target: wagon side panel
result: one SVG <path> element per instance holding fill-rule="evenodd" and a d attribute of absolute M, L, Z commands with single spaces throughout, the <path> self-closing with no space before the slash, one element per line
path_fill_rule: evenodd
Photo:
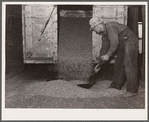
<path fill-rule="evenodd" d="M 22 11 L 23 17 L 22 15 L 23 33 L 23 45 L 24 59 L 24 63 L 56 63 L 57 61 L 57 6 L 51 5 L 25 5 L 22 7 Z"/>

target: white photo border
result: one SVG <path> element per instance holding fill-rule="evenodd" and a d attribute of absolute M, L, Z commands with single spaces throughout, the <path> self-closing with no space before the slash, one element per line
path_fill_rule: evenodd
<path fill-rule="evenodd" d="M 90 121 L 97 120 L 143 120 L 147 120 L 148 118 L 148 81 L 148 60 L 147 62 L 148 56 L 148 3 L 146 2 L 131 2 L 125 1 L 127 2 L 2 2 L 2 109 L 2 120 L 84 120 L 82 121 L 88 120 L 92 120 Z M 146 85 L 145 88 L 146 93 L 145 96 L 145 109 L 11 109 L 5 108 L 5 25 L 6 5 L 8 5 L 9 4 L 13 4 L 17 5 L 22 4 L 44 4 L 69 5 L 75 4 L 78 5 L 95 5 L 93 4 L 108 5 L 145 5 L 146 7 L 145 13 L 146 17 L 146 29 L 145 27 L 146 34 L 145 41 L 146 39 L 145 50 L 146 54 L 145 55 L 145 73 L 146 71 L 145 80 Z"/>

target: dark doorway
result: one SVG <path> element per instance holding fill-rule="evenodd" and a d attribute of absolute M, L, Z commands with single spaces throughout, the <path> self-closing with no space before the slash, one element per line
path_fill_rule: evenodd
<path fill-rule="evenodd" d="M 20 5 L 6 5 L 6 35 L 6 43 L 5 41 L 6 47 L 6 73 L 13 72 L 19 72 L 23 70 L 23 54 L 22 37 L 22 6 Z"/>

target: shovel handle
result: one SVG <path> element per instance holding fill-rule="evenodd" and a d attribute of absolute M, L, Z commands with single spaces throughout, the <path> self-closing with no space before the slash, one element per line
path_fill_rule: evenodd
<path fill-rule="evenodd" d="M 105 60 L 101 59 L 100 63 L 99 63 L 95 66 L 94 71 L 97 73 L 100 69 L 102 64 L 105 63 Z"/>
<path fill-rule="evenodd" d="M 97 64 L 94 69 L 95 73 L 97 73 L 100 69 L 101 68 L 99 64 Z"/>

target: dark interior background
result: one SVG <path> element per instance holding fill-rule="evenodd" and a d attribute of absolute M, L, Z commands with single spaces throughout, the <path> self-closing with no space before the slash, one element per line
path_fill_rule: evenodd
<path fill-rule="evenodd" d="M 22 12 L 21 8 L 22 9 L 21 5 L 7 5 L 6 8 L 6 38 L 5 42 L 6 46 L 6 73 L 13 72 L 18 72 L 22 71 L 24 67 L 23 60 L 23 55 L 22 32 Z"/>

